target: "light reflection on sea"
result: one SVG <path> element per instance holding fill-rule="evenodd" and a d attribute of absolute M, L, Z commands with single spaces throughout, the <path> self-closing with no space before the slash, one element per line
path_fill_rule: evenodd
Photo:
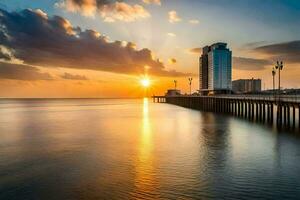
<path fill-rule="evenodd" d="M 300 199 L 300 139 L 296 134 L 280 133 L 264 126 L 233 117 L 196 111 L 166 104 L 153 104 L 150 99 L 61 99 L 51 100 L 47 99 L 7 100 L 1 99 L 0 107 L 0 199 L 259 199 Z"/>

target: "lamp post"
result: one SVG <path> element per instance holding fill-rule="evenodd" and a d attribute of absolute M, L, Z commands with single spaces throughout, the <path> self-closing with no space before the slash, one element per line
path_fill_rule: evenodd
<path fill-rule="evenodd" d="M 191 90 L 192 82 L 193 78 L 190 77 L 189 79 L 188 77 L 190 89 L 190 96 L 192 94 Z"/>
<path fill-rule="evenodd" d="M 177 89 L 177 80 L 174 80 L 174 85 L 176 91 Z"/>
<path fill-rule="evenodd" d="M 281 82 L 280 77 L 280 71 L 283 70 L 283 62 L 281 61 L 282 62 L 277 61 L 277 63 L 275 67 L 277 69 L 278 69 L 279 78 L 278 89 L 279 95 L 280 93 L 281 84 L 279 83 L 281 83 L 280 80 Z"/>
<path fill-rule="evenodd" d="M 273 94 L 275 91 L 275 78 L 276 72 L 274 68 L 272 70 L 273 84 Z"/>

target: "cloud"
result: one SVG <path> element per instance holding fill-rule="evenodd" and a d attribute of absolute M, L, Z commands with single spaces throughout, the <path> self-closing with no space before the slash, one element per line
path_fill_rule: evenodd
<path fill-rule="evenodd" d="M 190 22 L 188 23 L 193 24 L 199 24 L 199 20 L 193 19 L 188 21 Z"/>
<path fill-rule="evenodd" d="M 167 33 L 167 35 L 172 37 L 176 37 L 176 35 L 177 34 L 173 33 L 169 32 L 171 33 Z"/>
<path fill-rule="evenodd" d="M 5 61 L 11 61 L 16 59 L 14 58 L 11 51 L 5 47 L 1 45 L 0 46 L 0 60 Z M 1 35 L 1 31 L 0 33 Z"/>
<path fill-rule="evenodd" d="M 103 6 L 99 11 L 101 15 L 104 19 L 110 19 L 110 21 L 116 20 L 121 21 L 130 22 L 138 20 L 143 18 L 147 18 L 150 17 L 150 13 L 143 8 L 142 6 L 138 5 L 137 4 L 132 6 L 126 3 L 122 2 L 116 2 L 116 3 L 108 5 Z"/>
<path fill-rule="evenodd" d="M 61 8 L 67 10 L 65 11 L 76 13 L 78 12 L 84 16 L 95 16 L 96 13 L 98 9 L 97 1 L 95 0 L 62 0 L 59 2 L 55 3 L 55 5 L 57 8 Z M 106 5 L 102 3 L 100 4 L 99 5 L 100 7 Z M 98 2 L 100 3 L 100 1 Z"/>
<path fill-rule="evenodd" d="M 300 63 L 300 40 L 296 41 L 293 41 L 282 43 L 273 44 L 261 46 L 257 47 L 253 49 L 254 52 L 258 52 L 263 54 L 268 57 L 274 61 L 279 60 L 283 60 L 284 62 L 293 63 Z"/>
<path fill-rule="evenodd" d="M 191 53 L 200 54 L 202 53 L 202 48 L 191 48 L 193 49 L 189 49 L 190 54 Z"/>
<path fill-rule="evenodd" d="M 87 77 L 86 77 L 83 75 L 75 75 L 68 73 L 63 73 L 65 74 L 61 75 L 61 78 L 69 80 L 88 80 Z"/>
<path fill-rule="evenodd" d="M 146 48 L 138 50 L 133 43 L 117 41 L 111 42 L 104 36 L 93 30 L 83 30 L 79 27 L 73 27 L 70 22 L 63 18 L 58 16 L 50 17 L 46 17 L 39 12 L 27 9 L 19 12 L 8 12 L 0 9 L 0 24 L 2 25 L 0 31 L 0 44 L 14 53 L 14 57 L 21 60 L 26 64 L 47 67 L 59 67 L 95 70 L 127 74 L 140 74 L 145 72 L 146 65 L 149 74 L 159 76 L 182 76 L 187 74 L 179 72 L 166 70 L 164 64 L 157 59 L 153 58 L 151 50 Z"/>
<path fill-rule="evenodd" d="M 176 23 L 182 21 L 182 19 L 178 16 L 177 12 L 173 10 L 174 11 L 170 11 L 168 14 L 169 18 L 169 22 L 172 23 Z"/>
<path fill-rule="evenodd" d="M 38 68 L 27 65 L 19 64 L 15 64 L 3 62 L 0 61 L 0 79 L 5 79 L 24 80 L 51 80 L 53 79 L 51 75 L 47 73 L 42 73 Z"/>
<path fill-rule="evenodd" d="M 60 2 L 56 3 L 56 7 L 64 9 L 67 11 L 75 13 L 79 13 L 85 16 L 91 17 L 99 14 L 103 18 L 105 22 L 110 22 L 121 21 L 130 22 L 135 21 L 141 19 L 150 17 L 150 13 L 142 6 L 137 4 L 133 5 L 128 4 L 124 2 L 119 1 L 105 0 L 61 0 Z"/>
<path fill-rule="evenodd" d="M 263 45 L 267 44 L 267 41 L 258 41 L 254 42 L 246 43 L 247 44 L 243 45 L 243 48 L 249 49 L 250 47 L 252 49 Z"/>
<path fill-rule="evenodd" d="M 174 58 L 171 58 L 168 60 L 170 64 L 176 64 L 177 62 L 178 61 Z"/>
<path fill-rule="evenodd" d="M 268 66 L 272 65 L 272 62 L 268 60 L 262 59 L 249 58 L 241 57 L 233 57 L 233 67 L 234 69 L 243 70 L 247 70 L 251 71 L 262 70 L 266 68 Z"/>
<path fill-rule="evenodd" d="M 0 59 L 2 59 L 6 61 L 10 61 L 11 60 L 11 56 L 7 53 L 0 51 Z"/>
<path fill-rule="evenodd" d="M 161 5 L 161 0 L 143 0 L 144 3 L 148 4 L 152 4 Z"/>

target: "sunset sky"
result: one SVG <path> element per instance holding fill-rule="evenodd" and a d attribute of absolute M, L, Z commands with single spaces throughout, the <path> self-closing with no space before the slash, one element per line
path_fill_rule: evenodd
<path fill-rule="evenodd" d="M 300 1 L 296 0 L 141 0 L 118 1 L 114 0 L 41 0 L 37 1 L 21 0 L 0 0 L 0 97 L 138 97 L 144 95 L 144 89 L 140 81 L 146 76 L 151 80 L 148 94 L 163 94 L 167 88 L 173 87 L 173 79 L 178 80 L 178 88 L 184 92 L 188 92 L 188 77 L 194 77 L 193 86 L 194 91 L 198 89 L 198 61 L 202 47 L 217 42 L 226 42 L 233 53 L 233 79 L 246 78 L 262 78 L 262 82 L 266 89 L 272 87 L 272 79 L 271 72 L 276 60 L 284 60 L 284 70 L 282 74 L 282 88 L 300 88 Z"/>

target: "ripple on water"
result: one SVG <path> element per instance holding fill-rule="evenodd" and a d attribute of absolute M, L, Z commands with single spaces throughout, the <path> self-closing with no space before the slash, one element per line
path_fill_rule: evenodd
<path fill-rule="evenodd" d="M 165 104 L 154 104 L 146 100 L 123 100 L 96 99 L 92 100 L 43 100 L 9 101 L 1 100 L 0 121 L 0 199 L 53 199 L 53 195 L 58 199 L 248 199 L 300 199 L 300 141 L 298 137 L 284 133 L 274 133 L 271 129 L 255 124 L 228 116 L 200 112 Z"/>

